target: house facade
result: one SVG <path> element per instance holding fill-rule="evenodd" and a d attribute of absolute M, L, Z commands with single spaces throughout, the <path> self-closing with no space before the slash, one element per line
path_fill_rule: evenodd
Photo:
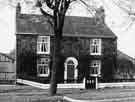
<path fill-rule="evenodd" d="M 110 30 L 104 22 L 104 18 L 102 16 L 98 21 L 98 18 L 94 18 L 71 16 L 66 16 L 65 19 L 63 31 L 63 38 L 61 42 L 61 64 L 58 71 L 57 80 L 60 83 L 68 82 L 66 83 L 75 82 L 81 82 L 84 78 L 99 77 L 99 80 L 103 82 L 107 82 L 111 80 L 113 75 L 113 71 L 116 67 L 117 44 L 117 38 L 114 33 Z M 49 83 L 51 75 L 51 68 L 53 55 L 54 41 L 54 35 L 53 30 L 45 17 L 41 15 L 29 14 L 21 14 L 20 10 L 22 9 L 19 7 L 17 8 L 16 17 L 16 57 L 17 63 L 16 61 L 17 73 L 17 78 L 20 78 L 39 82 L 44 83 Z M 104 12 L 102 9 L 99 15 L 102 11 L 102 15 Z"/>

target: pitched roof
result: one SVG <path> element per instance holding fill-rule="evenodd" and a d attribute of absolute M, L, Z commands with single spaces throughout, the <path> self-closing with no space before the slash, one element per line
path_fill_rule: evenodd
<path fill-rule="evenodd" d="M 117 58 L 120 59 L 126 59 L 132 61 L 134 63 L 135 63 L 135 59 L 133 57 L 129 56 L 123 52 L 119 50 L 117 50 Z"/>
<path fill-rule="evenodd" d="M 71 16 L 66 16 L 65 19 L 63 31 L 63 35 L 66 36 L 70 36 L 87 37 L 94 37 L 111 38 L 116 38 L 116 35 L 105 25 L 96 25 L 94 22 L 94 18 L 83 17 Z M 40 15 L 24 14 L 20 14 L 16 19 L 16 34 L 43 34 L 48 35 L 52 34 L 53 36 L 53 31 L 50 24 L 48 23 L 46 18 L 44 16 Z"/>
<path fill-rule="evenodd" d="M 15 60 L 7 54 L 0 52 L 0 56 L 4 56 L 9 59 L 13 61 Z"/>

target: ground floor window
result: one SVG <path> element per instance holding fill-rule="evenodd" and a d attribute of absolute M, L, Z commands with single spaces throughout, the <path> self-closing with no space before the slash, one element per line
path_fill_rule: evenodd
<path fill-rule="evenodd" d="M 101 73 L 101 61 L 99 60 L 93 60 L 92 62 L 91 60 L 90 67 L 90 76 L 99 76 Z"/>
<path fill-rule="evenodd" d="M 41 77 L 45 77 L 49 76 L 49 63 L 47 62 L 49 62 L 47 58 L 40 58 L 39 60 L 38 58 L 37 65 L 37 75 Z"/>

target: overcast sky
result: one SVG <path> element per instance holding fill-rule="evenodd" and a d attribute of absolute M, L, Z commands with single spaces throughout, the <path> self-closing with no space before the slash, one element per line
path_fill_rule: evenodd
<path fill-rule="evenodd" d="M 112 0 L 101 0 L 104 1 L 104 5 L 106 14 L 106 22 L 108 25 L 112 30 L 118 37 L 118 49 L 119 49 L 129 55 L 133 57 L 135 57 L 135 46 L 134 48 L 135 40 L 135 21 L 130 27 L 129 25 L 131 21 L 132 23 L 132 21 L 127 14 L 127 13 L 122 10 L 117 6 L 113 3 L 112 4 Z"/>
<path fill-rule="evenodd" d="M 135 57 L 135 46 L 134 48 L 135 40 L 135 23 L 131 26 L 129 28 L 128 25 L 130 21 L 131 23 L 131 21 L 125 12 L 123 11 L 118 7 L 111 2 L 111 0 L 101 0 L 103 1 L 106 15 L 106 22 L 108 25 L 118 37 L 118 49 L 119 49 L 124 52 L 130 56 Z M 14 48 L 15 48 L 15 8 L 11 6 L 9 6 L 6 0 L 0 0 L 0 52 L 8 53 L 9 52 Z M 88 16 L 88 12 L 84 10 L 85 8 L 86 7 L 81 8 L 82 6 L 81 4 L 77 4 L 79 5 L 72 8 L 76 8 L 77 11 L 74 11 L 70 14 L 75 15 L 84 16 Z M 128 27 L 128 30 L 127 28 Z"/>
<path fill-rule="evenodd" d="M 15 28 L 14 23 L 15 25 L 15 19 L 14 21 L 15 17 L 14 16 L 15 12 L 13 7 L 7 5 L 7 4 L 6 0 L 0 0 L 0 52 L 2 52 L 7 53 L 15 47 L 15 38 L 14 31 L 15 33 Z"/>

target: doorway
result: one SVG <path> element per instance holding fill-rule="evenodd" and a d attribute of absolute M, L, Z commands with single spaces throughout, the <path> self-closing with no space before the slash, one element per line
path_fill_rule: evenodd
<path fill-rule="evenodd" d="M 76 81 L 78 76 L 78 68 L 77 70 L 78 63 L 77 59 L 73 57 L 68 57 L 65 62 L 64 64 L 65 68 L 64 73 L 64 80 L 69 82 L 72 81 L 70 82 L 75 81 Z"/>

